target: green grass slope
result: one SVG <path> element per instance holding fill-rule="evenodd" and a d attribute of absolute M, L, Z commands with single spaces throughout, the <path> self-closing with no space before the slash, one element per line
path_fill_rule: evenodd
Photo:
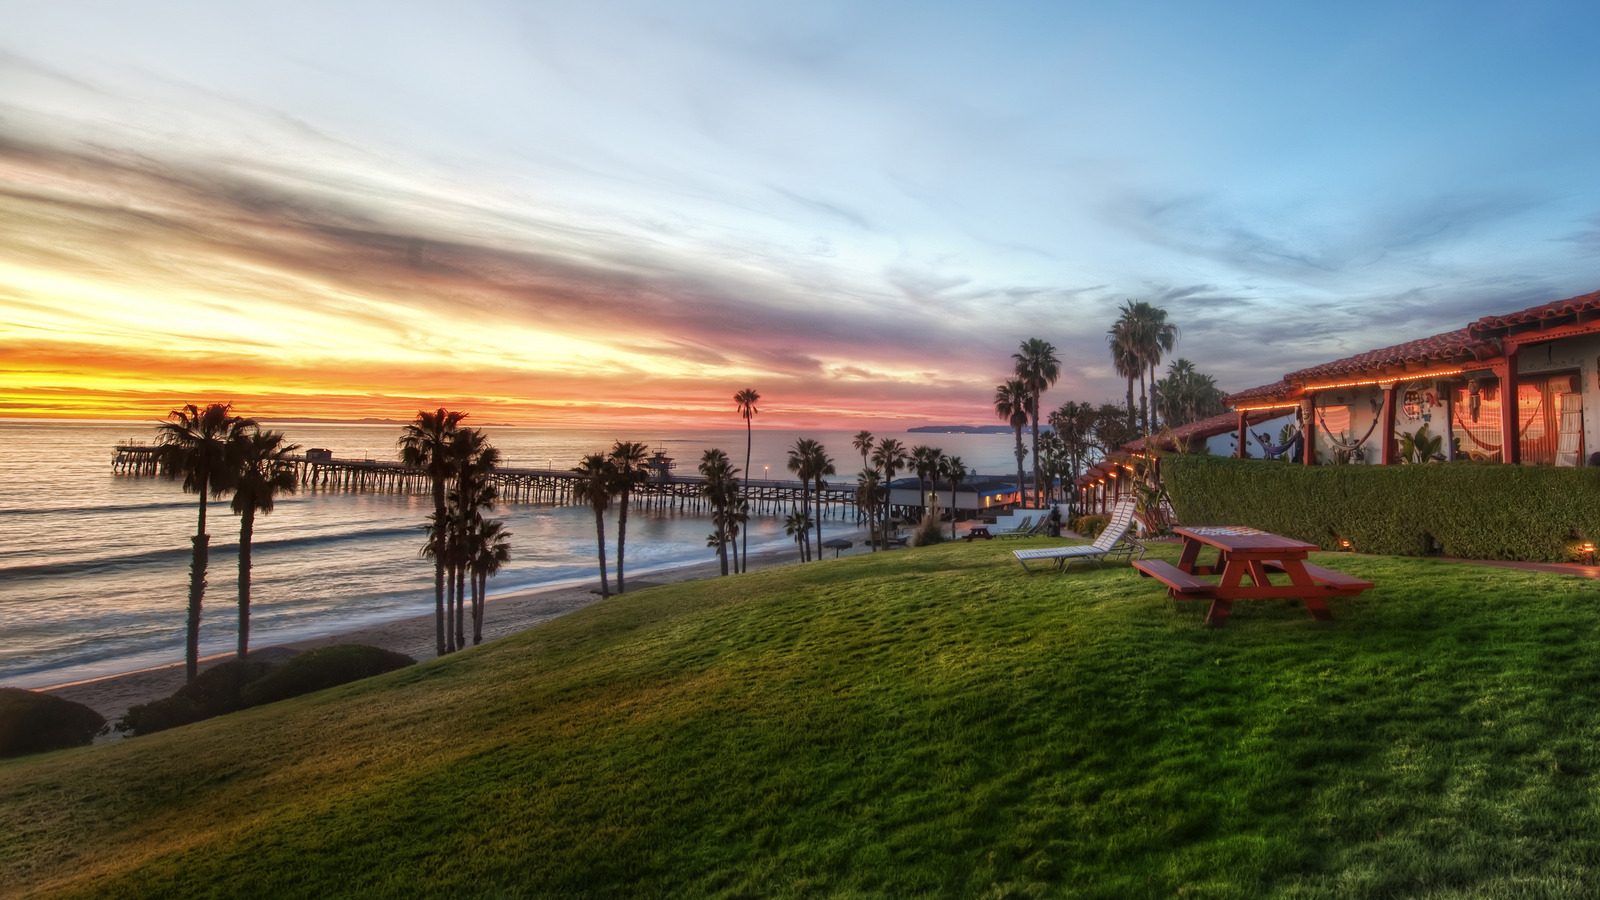
<path fill-rule="evenodd" d="M 1223 631 L 1202 628 L 1203 604 L 1176 604 L 1126 566 L 1029 577 L 1008 555 L 1016 543 L 988 542 L 898 551 L 640 591 L 475 650 L 345 687 L 117 744 L 0 763 L 0 892 L 64 896 L 940 896 L 1204 897 L 1593 896 L 1600 892 L 1600 599 L 1594 581 L 1431 561 L 1325 554 L 1318 561 L 1378 583 L 1365 596 L 1331 601 L 1335 622 L 1319 624 L 1295 604 L 1241 602 Z"/>

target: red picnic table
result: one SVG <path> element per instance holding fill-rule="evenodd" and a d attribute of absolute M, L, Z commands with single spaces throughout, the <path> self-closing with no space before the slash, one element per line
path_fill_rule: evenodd
<path fill-rule="evenodd" d="M 1167 585 L 1171 596 L 1178 599 L 1213 598 L 1205 623 L 1217 628 L 1225 625 L 1235 599 L 1300 599 L 1316 620 L 1330 620 L 1332 616 L 1323 598 L 1330 596 L 1353 596 L 1373 587 L 1372 583 L 1305 562 L 1310 551 L 1320 549 L 1313 544 L 1242 526 L 1193 526 L 1173 529 L 1184 540 L 1184 548 L 1177 566 L 1158 560 L 1137 560 L 1133 564 L 1145 577 L 1152 577 Z M 1200 553 L 1205 547 L 1215 548 L 1218 556 L 1212 565 L 1198 564 Z M 1288 583 L 1273 584 L 1270 575 L 1286 575 Z M 1218 577 L 1215 583 L 1201 579 L 1203 575 Z"/>

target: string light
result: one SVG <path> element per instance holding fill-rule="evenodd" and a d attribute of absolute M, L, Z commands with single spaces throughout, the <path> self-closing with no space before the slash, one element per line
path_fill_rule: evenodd
<path fill-rule="evenodd" d="M 1466 369 L 1457 367 L 1450 369 L 1437 370 L 1415 373 L 1405 373 L 1403 377 L 1389 377 L 1341 382 L 1303 385 L 1300 389 L 1304 394 L 1339 388 L 1401 383 L 1462 374 Z M 1254 406 L 1242 406 L 1234 408 L 1239 412 L 1248 412 L 1295 408 L 1301 405 L 1297 402 L 1284 402 Z"/>

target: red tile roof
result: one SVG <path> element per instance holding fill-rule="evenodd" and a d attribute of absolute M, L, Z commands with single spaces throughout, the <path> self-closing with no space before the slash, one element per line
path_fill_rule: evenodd
<path fill-rule="evenodd" d="M 1437 335 L 1355 355 L 1331 362 L 1291 372 L 1285 376 L 1285 380 L 1298 385 L 1335 378 L 1351 376 L 1367 376 L 1380 377 L 1392 369 L 1414 365 L 1437 366 L 1485 360 L 1498 355 L 1498 347 L 1485 341 L 1476 339 L 1469 334 L 1469 329 L 1464 328 Z"/>
<path fill-rule="evenodd" d="M 1600 291 L 1533 307 L 1521 311 L 1499 316 L 1486 316 L 1471 324 L 1468 329 L 1474 337 L 1483 338 L 1503 335 L 1516 326 L 1531 324 L 1560 324 L 1560 320 L 1570 317 L 1575 318 L 1582 313 L 1600 311 Z"/>
<path fill-rule="evenodd" d="M 1261 403 L 1271 403 L 1285 400 L 1296 390 L 1288 381 L 1279 381 L 1268 385 L 1265 385 L 1228 395 L 1223 398 L 1224 404 L 1233 408 Z"/>

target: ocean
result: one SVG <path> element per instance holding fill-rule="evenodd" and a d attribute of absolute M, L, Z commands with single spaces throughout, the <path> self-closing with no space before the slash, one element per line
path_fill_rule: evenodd
<path fill-rule="evenodd" d="M 0 686 L 38 688 L 182 661 L 191 550 L 198 500 L 164 477 L 112 474 L 111 453 L 117 441 L 153 442 L 156 422 L 55 422 L 0 420 Z M 253 557 L 251 646 L 265 646 L 433 612 L 433 568 L 419 553 L 431 499 L 424 495 L 304 489 L 279 499 L 274 513 L 256 518 Z M 494 514 L 512 533 L 512 561 L 489 583 L 489 596 L 598 580 L 593 512 L 587 507 L 503 502 Z M 641 441 L 677 460 L 679 474 L 692 473 L 704 449 L 721 448 L 742 468 L 746 431 L 597 428 L 484 427 L 507 467 L 570 468 L 586 453 L 603 452 L 616 440 Z M 715 559 L 706 545 L 707 516 L 633 507 L 628 521 L 627 570 L 629 577 Z M 211 549 L 200 649 L 203 655 L 227 652 L 237 644 L 237 520 L 224 497 L 207 507 Z M 822 441 L 845 482 L 861 468 L 850 431 L 778 431 L 758 427 L 752 435 L 751 479 L 788 480 L 787 449 L 801 436 Z M 337 458 L 393 460 L 400 426 L 266 423 L 303 447 L 329 447 Z M 942 448 L 981 474 L 1003 474 L 1016 469 L 1011 435 L 879 434 Z M 749 551 L 794 547 L 778 517 L 766 516 L 749 522 Z M 856 530 L 853 515 L 824 519 L 824 532 Z M 608 557 L 614 585 L 615 511 L 606 515 Z"/>

